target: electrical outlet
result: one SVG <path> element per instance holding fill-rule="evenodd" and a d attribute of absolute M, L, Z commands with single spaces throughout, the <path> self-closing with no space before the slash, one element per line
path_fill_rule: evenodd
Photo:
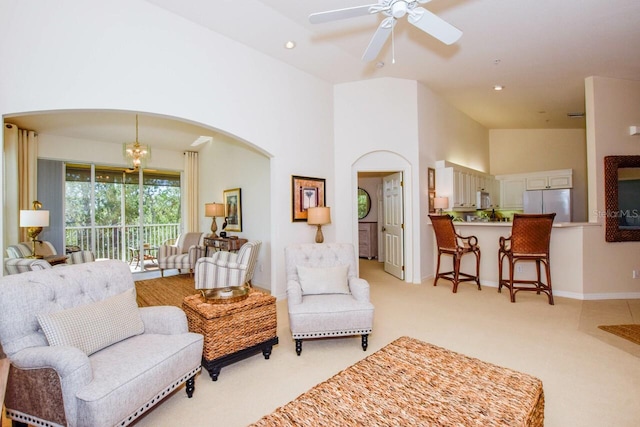
<path fill-rule="evenodd" d="M 640 270 L 632 270 L 632 277 L 633 279 L 637 279 L 640 278 Z"/>

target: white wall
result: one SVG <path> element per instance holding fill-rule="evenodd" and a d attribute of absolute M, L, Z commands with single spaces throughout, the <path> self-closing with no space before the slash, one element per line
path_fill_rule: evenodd
<path fill-rule="evenodd" d="M 291 174 L 327 177 L 328 204 L 333 203 L 333 88 L 326 83 L 141 0 L 116 0 L 109 2 L 74 0 L 62 2 L 27 2 L 13 0 L 0 3 L 0 105 L 0 115 L 64 109 L 109 109 L 139 111 L 185 119 L 216 129 L 259 147 L 272 156 L 270 174 L 270 224 L 272 260 L 271 289 L 277 297 L 285 295 L 284 246 L 291 241 L 313 241 L 313 229 L 305 224 L 291 222 Z M 326 227 L 327 240 L 334 240 L 333 227 Z M 338 216 L 332 219 L 338 228 L 342 219 Z"/>
<path fill-rule="evenodd" d="M 619 294 L 618 298 L 637 297 L 640 293 L 640 280 L 632 278 L 632 270 L 640 269 L 640 242 L 605 242 L 604 216 L 597 213 L 605 211 L 604 180 L 604 157 L 610 155 L 640 155 L 640 136 L 629 136 L 629 126 L 640 124 L 640 81 L 635 81 L 597 77 L 586 78 L 587 161 L 588 167 L 589 217 L 591 222 L 598 222 L 603 225 L 585 236 L 586 258 L 584 262 L 584 292 L 593 296 Z"/>
<path fill-rule="evenodd" d="M 402 171 L 404 175 L 405 213 L 405 278 L 408 282 L 419 283 L 426 278 L 433 276 L 433 233 L 427 226 L 428 203 L 427 182 L 427 167 L 435 167 L 435 161 L 443 159 L 458 162 L 479 170 L 489 171 L 489 147 L 488 130 L 448 104 L 438 95 L 425 86 L 414 81 L 387 78 L 337 85 L 335 91 L 336 182 L 351 184 L 337 186 L 336 193 L 339 203 L 345 209 L 339 214 L 352 217 L 353 227 L 338 230 L 339 235 L 351 233 L 353 241 L 357 243 L 357 220 L 355 201 L 357 186 L 357 171 Z M 347 166 L 352 168 L 351 175 L 347 175 Z"/>
<path fill-rule="evenodd" d="M 587 208 L 587 174 L 586 151 L 586 133 L 584 129 L 495 129 L 490 131 L 491 175 L 499 175 L 565 169 L 573 169 L 572 212 L 574 222 L 584 222 L 588 221 Z"/>
<path fill-rule="evenodd" d="M 205 145 L 199 153 L 200 163 L 200 231 L 210 232 L 211 218 L 204 217 L 204 204 L 213 202 L 222 203 L 224 190 L 241 188 L 242 232 L 230 232 L 228 234 L 254 240 L 261 240 L 262 243 L 252 283 L 256 286 L 269 289 L 271 268 L 271 240 L 270 225 L 272 221 L 270 209 L 271 192 L 270 177 L 270 158 L 246 145 L 225 136 L 216 136 L 212 142 Z M 221 230 L 222 220 L 218 219 L 218 230 Z"/>
<path fill-rule="evenodd" d="M 447 160 L 477 170 L 489 172 L 489 134 L 488 130 L 443 100 L 440 96 L 424 85 L 418 85 L 418 117 L 419 139 L 419 170 L 417 188 L 419 196 L 419 202 L 417 216 L 419 225 L 421 276 L 423 280 L 434 276 L 435 272 L 434 257 L 434 237 L 432 228 L 428 224 L 428 196 L 427 167 L 435 168 L 435 162 L 439 160 Z"/>

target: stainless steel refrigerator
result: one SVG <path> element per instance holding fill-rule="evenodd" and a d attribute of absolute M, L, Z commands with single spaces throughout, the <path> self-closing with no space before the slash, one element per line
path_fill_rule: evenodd
<path fill-rule="evenodd" d="M 524 213 L 556 213 L 554 223 L 565 222 L 571 222 L 572 218 L 571 211 L 571 189 L 555 189 L 553 190 L 533 190 L 525 191 L 523 197 Z"/>

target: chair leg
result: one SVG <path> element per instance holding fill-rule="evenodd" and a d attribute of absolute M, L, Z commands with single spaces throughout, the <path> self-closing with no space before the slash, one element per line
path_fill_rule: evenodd
<path fill-rule="evenodd" d="M 475 252 L 476 258 L 476 281 L 478 288 L 478 290 L 481 290 L 481 287 L 479 278 L 480 264 L 480 260 L 481 254 L 482 253 L 478 252 L 476 254 Z"/>
<path fill-rule="evenodd" d="M 366 351 L 368 346 L 368 334 L 362 334 L 361 339 L 361 343 L 363 351 Z"/>
<path fill-rule="evenodd" d="M 195 376 L 193 376 L 187 380 L 186 383 L 186 391 L 188 398 L 192 398 L 194 390 L 195 390 Z"/>
<path fill-rule="evenodd" d="M 437 259 L 437 264 L 435 277 L 434 281 L 433 286 L 436 286 L 439 278 L 439 274 L 441 257 L 441 253 L 439 251 Z"/>
<path fill-rule="evenodd" d="M 455 255 L 453 255 L 454 278 L 453 283 L 453 288 L 452 292 L 457 294 L 457 290 L 459 282 L 459 275 L 461 260 L 461 256 Z"/>
<path fill-rule="evenodd" d="M 295 343 L 296 351 L 297 355 L 300 356 L 302 349 L 302 339 L 295 339 Z"/>
<path fill-rule="evenodd" d="M 163 273 L 164 271 L 164 269 L 160 269 L 161 275 L 161 277 L 164 277 Z"/>
<path fill-rule="evenodd" d="M 514 261 L 510 259 L 509 266 L 509 282 L 508 286 L 510 291 L 510 299 L 512 303 L 515 303 L 514 281 L 514 279 L 515 262 Z"/>
<path fill-rule="evenodd" d="M 554 302 L 552 290 L 551 276 L 550 271 L 550 264 L 548 259 L 545 264 L 546 273 L 547 277 L 548 294 L 549 304 L 554 306 Z"/>

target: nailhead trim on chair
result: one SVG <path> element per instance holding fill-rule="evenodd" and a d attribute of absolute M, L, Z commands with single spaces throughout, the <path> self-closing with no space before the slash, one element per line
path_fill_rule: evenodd
<path fill-rule="evenodd" d="M 294 339 L 307 338 L 312 338 L 332 336 L 355 335 L 364 334 L 368 334 L 372 333 L 372 329 L 359 329 L 357 330 L 337 331 L 327 332 L 305 333 L 300 333 L 292 334 Z"/>
<path fill-rule="evenodd" d="M 5 408 L 7 418 L 20 422 L 31 425 L 39 427 L 64 427 L 59 424 L 53 423 L 22 413 L 22 412 Z"/>
<path fill-rule="evenodd" d="M 179 386 L 184 383 L 189 379 L 197 374 L 201 369 L 201 365 L 200 367 L 195 368 L 181 377 L 181 378 L 170 385 L 164 390 L 160 392 L 154 397 L 132 414 L 128 416 L 124 419 L 120 421 L 117 425 L 123 427 L 128 425 L 138 418 L 158 403 L 168 394 L 174 390 Z"/>

